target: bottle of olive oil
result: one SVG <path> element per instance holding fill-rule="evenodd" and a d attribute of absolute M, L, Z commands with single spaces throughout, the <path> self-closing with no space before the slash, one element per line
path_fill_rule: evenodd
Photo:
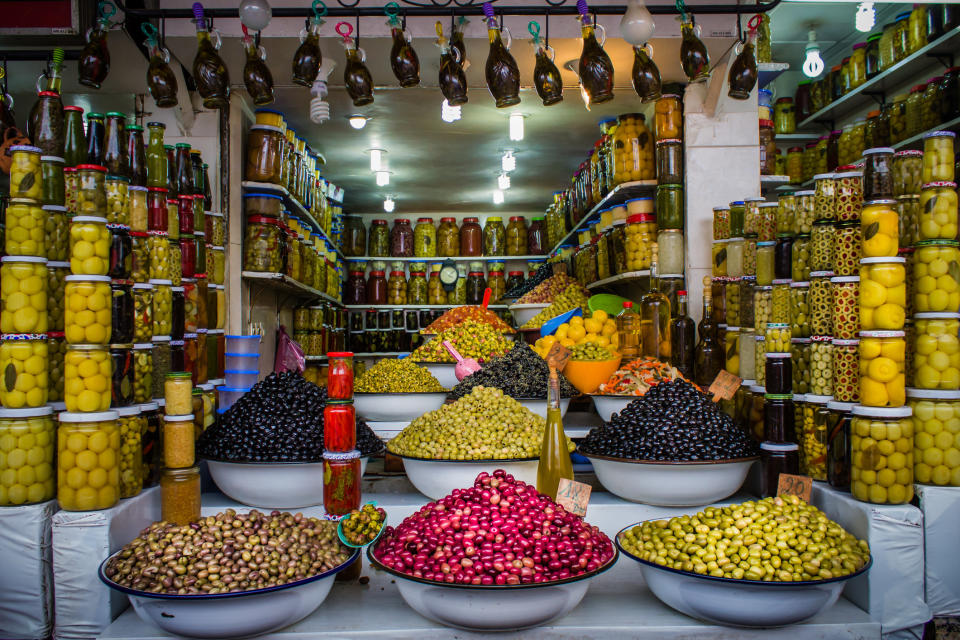
<path fill-rule="evenodd" d="M 537 490 L 555 500 L 557 496 L 558 486 L 561 478 L 573 479 L 572 465 L 561 418 L 559 380 L 556 369 L 551 365 L 548 389 L 548 402 L 547 415 L 537 472 Z"/>

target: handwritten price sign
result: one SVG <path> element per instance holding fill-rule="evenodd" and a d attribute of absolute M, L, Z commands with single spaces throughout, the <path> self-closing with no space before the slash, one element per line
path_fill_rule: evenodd
<path fill-rule="evenodd" d="M 777 495 L 794 495 L 809 503 L 811 498 L 812 486 L 812 479 L 806 476 L 787 474 L 779 474 Z"/>
<path fill-rule="evenodd" d="M 571 355 L 571 351 L 563 346 L 559 342 L 555 342 L 551 347 L 547 355 L 546 360 L 549 366 L 554 369 L 562 372 L 568 362 Z"/>
<path fill-rule="evenodd" d="M 711 384 L 708 390 L 713 396 L 715 402 L 722 399 L 729 400 L 733 398 L 737 390 L 742 383 L 742 379 L 732 374 L 725 370 L 721 370 L 715 379 Z"/>
<path fill-rule="evenodd" d="M 592 490 L 591 486 L 583 483 L 561 478 L 558 485 L 557 498 L 557 502 L 567 510 L 582 517 L 586 516 L 587 506 Z"/>

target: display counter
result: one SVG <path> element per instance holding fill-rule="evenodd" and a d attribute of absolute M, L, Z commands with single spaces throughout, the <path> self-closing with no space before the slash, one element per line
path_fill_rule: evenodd
<path fill-rule="evenodd" d="M 924 539 L 925 563 L 925 599 L 933 617 L 960 617 L 960 557 L 957 552 L 958 533 L 960 529 L 960 488 L 914 485 L 924 520 Z"/>
<path fill-rule="evenodd" d="M 51 562 L 51 519 L 58 507 L 55 499 L 38 504 L 0 508 L 0 557 L 2 564 L 0 575 L 0 638 L 49 638 L 53 622 L 53 598 Z"/>

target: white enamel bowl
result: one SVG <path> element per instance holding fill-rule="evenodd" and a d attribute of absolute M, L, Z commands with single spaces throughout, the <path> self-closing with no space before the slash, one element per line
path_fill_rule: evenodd
<path fill-rule="evenodd" d="M 355 408 L 358 415 L 368 421 L 381 422 L 393 422 L 410 421 L 428 412 L 438 409 L 446 402 L 447 392 L 376 393 L 367 393 L 355 392 L 353 398 Z"/>
<path fill-rule="evenodd" d="M 605 395 L 601 394 L 590 394 L 598 414 L 604 422 L 610 422 L 612 418 L 613 414 L 621 412 L 631 402 L 642 396 Z"/>
<path fill-rule="evenodd" d="M 368 549 L 367 555 L 372 567 L 392 574 L 402 597 L 409 606 L 425 617 L 446 626 L 480 632 L 499 632 L 525 629 L 544 625 L 569 613 L 580 603 L 589 588 L 591 581 L 614 565 L 618 558 L 618 553 L 604 566 L 591 573 L 566 580 L 547 584 L 530 584 L 495 586 L 470 585 L 437 583 L 406 575 L 386 567 L 374 557 L 372 544 Z"/>
<path fill-rule="evenodd" d="M 638 461 L 586 453 L 578 448 L 578 453 L 589 459 L 600 483 L 610 492 L 629 501 L 659 506 L 701 506 L 710 504 L 731 496 L 740 489 L 752 464 L 758 457 L 710 462 L 674 462 Z"/>
<path fill-rule="evenodd" d="M 456 376 L 455 371 L 456 363 L 444 363 L 422 362 L 415 363 L 427 369 L 438 381 L 444 388 L 451 389 L 457 385 L 459 381 Z"/>
<path fill-rule="evenodd" d="M 541 417 L 546 418 L 547 412 L 547 405 L 548 401 L 544 399 L 514 398 L 526 408 Z M 561 417 L 565 415 L 568 409 L 571 398 L 561 398 L 560 403 Z"/>
<path fill-rule="evenodd" d="M 208 468 L 215 483 L 222 492 L 236 501 L 249 506 L 268 509 L 294 509 L 323 505 L 323 463 L 245 463 L 227 462 L 207 459 Z M 365 456 L 361 458 L 361 475 L 365 470 L 369 457 Z"/>
<path fill-rule="evenodd" d="M 707 576 L 661 566 L 641 559 L 628 551 L 621 545 L 620 538 L 623 532 L 642 522 L 624 528 L 616 537 L 616 544 L 623 556 L 636 562 L 646 584 L 658 599 L 672 608 L 696 619 L 726 626 L 752 628 L 779 627 L 801 623 L 814 617 L 834 604 L 839 597 L 847 581 L 868 571 L 873 560 L 854 574 L 828 580 L 797 582 L 764 582 Z"/>
<path fill-rule="evenodd" d="M 246 592 L 208 595 L 163 595 L 134 590 L 122 586 L 107 578 L 104 572 L 107 562 L 121 551 L 112 555 L 101 564 L 98 574 L 101 581 L 111 588 L 127 595 L 137 615 L 145 622 L 177 636 L 211 639 L 234 639 L 260 636 L 293 624 L 309 615 L 325 600 L 335 580 L 335 576 L 359 556 L 360 550 L 355 549 L 349 560 L 338 567 L 316 576 L 285 585 Z"/>
<path fill-rule="evenodd" d="M 548 303 L 525 303 L 521 304 L 513 304 L 508 307 L 515 321 L 517 327 L 522 327 L 528 321 L 545 309 L 551 305 Z"/>
<path fill-rule="evenodd" d="M 522 459 L 467 461 L 449 460 L 432 460 L 402 456 L 407 477 L 417 490 L 433 500 L 438 500 L 451 493 L 454 489 L 472 486 L 475 479 L 482 472 L 492 473 L 498 469 L 502 469 L 507 473 L 526 483 L 536 486 L 538 458 Z"/>

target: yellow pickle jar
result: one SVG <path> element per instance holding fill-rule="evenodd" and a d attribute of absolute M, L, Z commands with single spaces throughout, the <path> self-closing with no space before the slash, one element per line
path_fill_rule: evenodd
<path fill-rule="evenodd" d="M 906 349 L 905 333 L 901 331 L 862 331 L 860 335 L 860 358 L 859 362 L 860 402 L 864 405 L 874 407 L 896 407 L 903 406 L 905 401 L 905 371 Z"/>
<path fill-rule="evenodd" d="M 758 333 L 755 337 L 755 379 L 759 387 L 765 387 L 765 371 L 766 359 L 765 336 Z"/>
<path fill-rule="evenodd" d="M 19 333 L 31 334 L 46 333 L 48 326 L 48 295 L 47 291 L 48 279 L 47 259 L 41 257 L 19 256 L 5 256 L 0 261 L 0 324 L 0 333 L 6 334 Z"/>
<path fill-rule="evenodd" d="M 150 279 L 149 284 L 153 286 L 152 305 L 152 336 L 167 336 L 171 334 L 172 328 L 172 283 L 170 280 L 158 279 Z M 140 336 L 135 336 L 135 340 L 139 340 Z"/>
<path fill-rule="evenodd" d="M 41 503 L 53 499 L 56 495 L 56 481 L 54 475 L 56 430 L 53 419 L 53 408 L 48 406 L 26 409 L 0 409 L 0 448 L 4 454 L 0 459 L 0 507 Z"/>
<path fill-rule="evenodd" d="M 134 344 L 133 354 L 134 368 L 134 402 L 139 403 L 146 403 L 150 401 L 152 397 L 153 377 L 153 359 L 152 352 L 153 346 L 151 342 Z"/>
<path fill-rule="evenodd" d="M 149 267 L 148 271 L 149 279 L 170 279 L 171 264 L 170 253 L 170 243 L 166 233 L 161 231 L 150 231 L 147 240 L 147 249 L 149 258 Z"/>
<path fill-rule="evenodd" d="M 134 343 L 148 342 L 152 339 L 153 333 L 153 297 L 154 289 L 153 285 L 146 283 L 135 283 L 133 287 L 134 309 Z"/>
<path fill-rule="evenodd" d="M 728 255 L 727 246 L 730 240 L 726 239 L 712 242 L 712 277 L 723 277 L 727 276 L 728 270 Z"/>
<path fill-rule="evenodd" d="M 928 240 L 917 243 L 912 263 L 913 271 L 914 312 L 956 312 L 960 307 L 960 251 L 958 243 L 946 240 Z"/>
<path fill-rule="evenodd" d="M 833 337 L 845 340 L 855 340 L 860 333 L 859 299 L 860 276 L 839 276 L 830 278 L 832 303 L 832 333 Z"/>
<path fill-rule="evenodd" d="M 793 338 L 807 338 L 811 335 L 809 293 L 810 283 L 807 281 L 797 281 L 790 284 L 791 310 L 791 333 Z"/>
<path fill-rule="evenodd" d="M 836 193 L 837 185 L 834 173 L 815 174 L 814 216 L 816 220 L 836 220 L 837 216 L 836 207 Z"/>
<path fill-rule="evenodd" d="M 832 288 L 831 279 L 834 273 L 827 271 L 812 271 L 811 276 L 809 294 L 808 298 L 810 310 L 810 327 L 812 335 L 827 336 L 833 336 L 833 311 Z"/>
<path fill-rule="evenodd" d="M 120 437 L 119 472 L 120 498 L 128 498 L 138 495 L 143 488 L 142 449 L 142 434 L 143 426 L 140 419 L 141 409 L 139 405 L 134 405 L 115 409 L 118 414 L 118 425 Z"/>
<path fill-rule="evenodd" d="M 802 419 L 798 435 L 801 473 L 810 476 L 813 480 L 827 481 L 827 429 L 829 413 L 827 403 L 831 400 L 831 396 L 811 394 L 804 395 L 804 401 L 802 405 Z"/>
<path fill-rule="evenodd" d="M 117 411 L 103 410 L 89 413 L 62 412 L 59 416 L 60 424 L 57 435 L 57 495 L 60 508 L 67 511 L 90 511 L 107 509 L 117 504 L 120 496 L 120 459 L 121 442 Z"/>
<path fill-rule="evenodd" d="M 112 386 L 112 362 L 107 347 L 93 345 L 68 345 L 64 361 L 64 401 L 68 412 L 90 413 L 104 411 L 110 407 Z"/>
<path fill-rule="evenodd" d="M 957 134 L 951 131 L 936 131 L 924 135 L 924 147 L 922 177 L 922 182 L 927 183 L 937 181 L 955 181 L 955 173 L 954 141 Z"/>
<path fill-rule="evenodd" d="M 915 330 L 910 345 L 913 358 L 913 386 L 923 389 L 953 391 L 960 390 L 960 327 L 960 313 L 918 313 L 913 317 Z"/>
<path fill-rule="evenodd" d="M 938 391 L 919 389 L 907 389 L 908 404 L 912 410 L 912 420 L 914 431 L 914 479 L 916 483 L 943 486 L 960 486 L 960 391 Z"/>
<path fill-rule="evenodd" d="M 129 225 L 129 184 L 130 180 L 127 176 L 107 175 L 105 182 L 105 186 L 107 202 L 107 210 L 106 217 L 108 223 L 115 224 Z"/>
<path fill-rule="evenodd" d="M 65 279 L 64 306 L 65 336 L 68 344 L 80 344 L 109 345 L 112 331 L 112 295 L 109 276 L 67 275 Z"/>
<path fill-rule="evenodd" d="M 48 402 L 49 380 L 47 363 L 48 355 L 48 346 L 45 334 L 5 334 L 0 345 L 0 370 L 5 373 L 0 389 L 0 405 L 8 409 L 17 409 L 41 407 Z"/>
<path fill-rule="evenodd" d="M 896 206 L 898 217 L 900 246 L 905 248 L 914 246 L 919 239 L 920 213 L 920 197 L 917 195 L 908 195 L 898 197 Z"/>
<path fill-rule="evenodd" d="M 791 338 L 792 390 L 795 395 L 795 402 L 798 402 L 797 397 L 800 394 L 805 394 L 809 392 L 811 371 L 810 367 L 811 351 L 811 345 L 812 341 L 808 338 Z"/>
<path fill-rule="evenodd" d="M 167 372 L 164 384 L 165 412 L 169 415 L 185 415 L 192 412 L 192 399 L 193 387 L 191 379 L 191 374 L 188 372 Z"/>
<path fill-rule="evenodd" d="M 910 407 L 880 408 L 858 405 L 853 408 L 851 426 L 851 492 L 856 499 L 876 504 L 906 504 L 913 498 L 914 454 L 914 430 Z"/>
<path fill-rule="evenodd" d="M 5 212 L 6 220 L 5 251 L 8 256 L 46 256 L 45 215 L 40 203 L 25 199 L 15 198 L 10 200 Z"/>
<path fill-rule="evenodd" d="M 626 265 L 628 272 L 644 270 L 650 267 L 652 245 L 656 242 L 657 228 L 655 216 L 650 214 L 636 214 L 628 217 L 625 228 Z"/>
<path fill-rule="evenodd" d="M 956 183 L 947 181 L 925 183 L 920 193 L 919 204 L 917 212 L 919 227 L 918 240 L 939 239 L 955 240 L 958 234 L 958 201 L 956 189 Z"/>
<path fill-rule="evenodd" d="M 893 161 L 893 192 L 896 197 L 919 194 L 923 182 L 922 177 L 924 152 L 917 150 L 903 150 L 895 153 Z"/>
<path fill-rule="evenodd" d="M 758 333 L 758 337 L 766 331 L 767 324 L 771 321 L 772 313 L 772 286 L 758 286 L 754 287 L 754 328 Z"/>
<path fill-rule="evenodd" d="M 9 170 L 10 179 L 9 194 L 11 198 L 25 198 L 39 203 L 42 195 L 41 149 L 30 145 L 16 145 L 9 148 L 11 163 Z"/>
<path fill-rule="evenodd" d="M 899 238 L 900 234 L 896 201 L 892 199 L 870 200 L 864 203 L 861 212 L 862 252 L 862 256 L 866 258 L 877 257 L 891 257 L 896 256 L 899 249 Z"/>
<path fill-rule="evenodd" d="M 70 260 L 72 273 L 76 275 L 104 275 L 108 274 L 110 259 L 111 237 L 110 232 L 107 228 L 106 218 L 93 216 L 76 216 L 71 220 L 70 231 Z"/>
<path fill-rule="evenodd" d="M 130 186 L 128 192 L 129 214 L 129 224 L 131 231 L 136 231 L 140 232 L 148 230 L 147 187 L 141 186 Z"/>
<path fill-rule="evenodd" d="M 833 396 L 833 356 L 832 339 L 827 336 L 812 336 L 811 341 L 810 358 L 810 383 L 809 392 L 816 395 Z"/>
<path fill-rule="evenodd" d="M 866 331 L 881 330 L 902 331 L 906 317 L 906 305 L 905 258 L 894 257 L 892 258 L 865 258 L 861 260 L 860 273 L 860 289 L 859 293 L 861 328 Z M 921 294 L 917 294 L 918 302 Z"/>
<path fill-rule="evenodd" d="M 794 231 L 798 234 L 807 234 L 811 233 L 815 221 L 817 220 L 815 203 L 816 199 L 815 190 L 798 191 L 794 194 L 796 201 L 796 216 L 794 224 Z"/>
<path fill-rule="evenodd" d="M 739 353 L 740 328 L 728 326 L 724 335 L 725 345 L 725 369 L 732 374 L 738 376 L 740 372 Z"/>
<path fill-rule="evenodd" d="M 47 306 L 48 324 L 48 333 L 54 331 L 64 331 L 65 282 L 66 277 L 69 273 L 69 263 L 63 262 L 48 262 Z"/>

